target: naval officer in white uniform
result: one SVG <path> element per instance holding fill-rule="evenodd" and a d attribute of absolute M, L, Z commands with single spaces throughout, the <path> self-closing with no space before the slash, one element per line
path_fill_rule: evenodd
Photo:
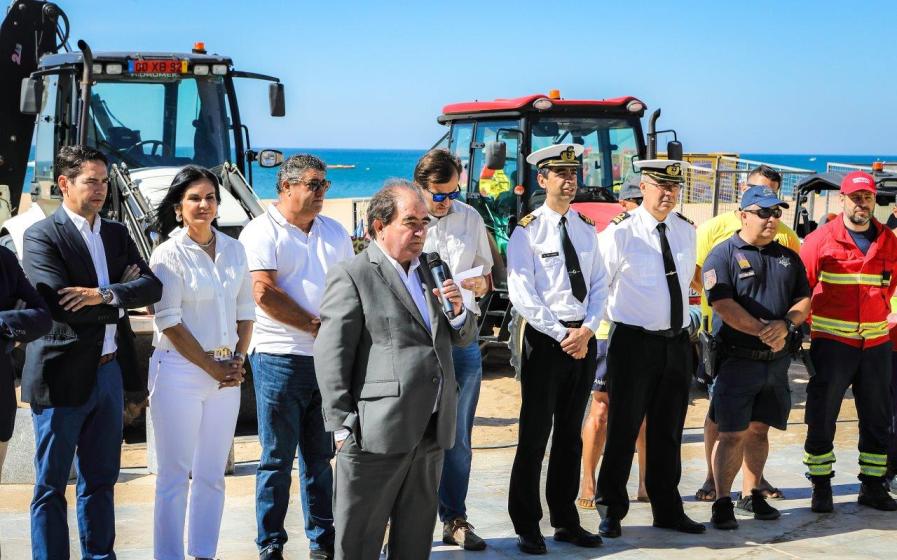
<path fill-rule="evenodd" d="M 666 160 L 647 160 L 635 163 L 641 172 L 642 205 L 632 211 L 619 214 L 599 236 L 599 248 L 609 280 L 607 317 L 613 324 L 609 340 L 607 377 L 610 408 L 605 453 L 597 481 L 596 505 L 603 517 L 600 527 L 601 536 L 613 538 L 621 535 L 620 521 L 628 512 L 629 498 L 626 488 L 632 462 L 634 445 L 643 419 L 647 419 L 647 450 L 646 489 L 651 502 L 655 526 L 690 533 L 704 533 L 704 526 L 689 519 L 684 512 L 678 486 L 681 474 L 681 441 L 692 371 L 692 359 L 687 328 L 689 324 L 688 291 L 696 260 L 696 237 L 693 223 L 675 211 L 687 166 L 686 162 Z"/>
<path fill-rule="evenodd" d="M 538 167 L 538 184 L 546 193 L 544 204 L 519 222 L 508 244 L 508 291 L 513 305 L 526 321 L 521 373 L 522 401 L 519 422 L 519 441 L 511 475 L 508 508 L 518 539 L 518 546 L 524 553 L 545 554 L 546 548 L 539 527 L 542 511 L 539 494 L 541 467 L 549 435 L 554 427 L 546 490 L 551 524 L 555 529 L 554 539 L 585 547 L 601 545 L 601 538 L 582 529 L 574 501 L 578 490 L 582 446 L 580 430 L 596 366 L 596 341 L 594 335 L 603 314 L 607 291 L 607 281 L 599 253 L 594 222 L 569 207 L 576 194 L 582 145 L 560 144 L 539 150 L 527 156 L 527 162 Z"/>

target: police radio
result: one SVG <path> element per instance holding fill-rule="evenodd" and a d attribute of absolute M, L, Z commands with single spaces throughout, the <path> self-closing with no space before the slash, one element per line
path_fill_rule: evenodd
<path fill-rule="evenodd" d="M 425 262 L 432 278 L 433 282 L 443 296 L 440 298 L 443 312 L 450 320 L 456 317 L 452 303 L 444 296 L 443 289 L 443 283 L 452 277 L 449 267 L 441 258 L 437 252 L 425 253 Z"/>

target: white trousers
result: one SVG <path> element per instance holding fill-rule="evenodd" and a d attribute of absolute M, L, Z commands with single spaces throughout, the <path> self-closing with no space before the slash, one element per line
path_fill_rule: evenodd
<path fill-rule="evenodd" d="M 154 428 L 158 469 L 155 496 L 154 527 L 154 559 L 159 560 L 184 560 L 184 525 L 189 503 L 188 552 L 190 556 L 213 558 L 216 553 L 225 495 L 225 469 L 234 434 L 240 400 L 239 387 L 220 389 L 216 380 L 173 350 L 156 350 L 150 359 L 148 387 L 150 419 Z"/>

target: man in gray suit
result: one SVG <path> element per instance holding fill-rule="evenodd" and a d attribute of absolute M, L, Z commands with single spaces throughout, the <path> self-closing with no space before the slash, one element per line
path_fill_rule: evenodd
<path fill-rule="evenodd" d="M 444 314 L 434 284 L 420 259 L 429 219 L 425 201 L 409 182 L 390 182 L 371 199 L 367 212 L 368 232 L 373 241 L 363 253 L 330 269 L 320 310 L 321 326 L 314 347 L 315 369 L 322 396 L 326 428 L 334 433 L 339 448 L 336 460 L 334 515 L 337 559 L 361 560 L 378 558 L 387 521 L 391 521 L 388 558 L 428 558 L 436 519 L 438 485 L 444 451 L 454 444 L 458 393 L 452 362 L 451 346 L 469 344 L 477 334 L 474 315 L 464 310 L 460 291 L 450 279 L 441 287 L 441 296 L 452 303 L 454 320 Z"/>

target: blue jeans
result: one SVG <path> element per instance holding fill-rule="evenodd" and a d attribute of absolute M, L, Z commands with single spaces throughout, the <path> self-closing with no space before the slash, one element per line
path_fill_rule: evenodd
<path fill-rule="evenodd" d="M 313 358 L 309 356 L 253 352 L 250 357 L 257 403 L 258 434 L 262 450 L 256 478 L 257 545 L 261 549 L 271 546 L 282 548 L 288 539 L 284 525 L 290 494 L 292 464 L 298 448 L 300 491 L 306 534 L 312 550 L 333 549 L 334 535 L 332 506 L 333 496 L 333 476 L 330 464 L 334 451 L 332 435 L 325 431 L 322 410 L 322 400 L 315 375 Z"/>
<path fill-rule="evenodd" d="M 453 346 L 452 352 L 455 374 L 460 390 L 458 405 L 455 445 L 450 449 L 445 451 L 442 473 L 439 490 L 439 517 L 442 522 L 447 522 L 459 517 L 466 519 L 466 498 L 468 491 L 472 457 L 471 438 L 472 430 L 482 377 L 482 357 L 478 343 L 474 342 L 467 346 Z"/>
<path fill-rule="evenodd" d="M 77 513 L 82 557 L 86 559 L 114 559 L 115 520 L 113 490 L 119 474 L 123 421 L 123 393 L 121 372 L 118 362 L 114 360 L 98 368 L 95 386 L 87 402 L 79 406 L 51 407 L 32 406 L 32 417 L 36 444 L 35 463 L 36 477 L 31 508 L 31 538 L 33 559 L 69 559 L 69 537 L 66 513 L 67 506 L 65 492 L 73 460 L 77 457 Z"/>

